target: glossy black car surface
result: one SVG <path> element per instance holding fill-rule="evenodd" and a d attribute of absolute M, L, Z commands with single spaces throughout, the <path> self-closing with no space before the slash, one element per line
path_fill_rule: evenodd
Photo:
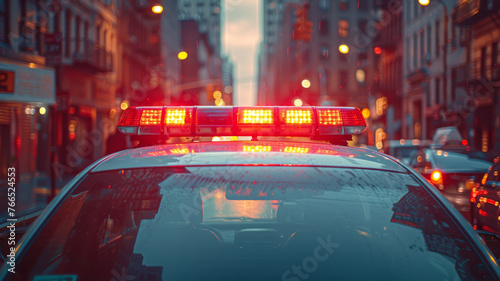
<path fill-rule="evenodd" d="M 139 148 L 116 153 L 99 161 L 84 171 L 68 185 L 48 207 L 25 235 L 16 254 L 16 273 L 6 272 L 7 265 L 3 264 L 1 280 L 92 280 L 387 280 L 499 280 L 500 272 L 495 259 L 467 222 L 437 190 L 418 174 L 389 156 L 369 150 L 328 144 L 254 141 L 248 142 L 194 143 Z"/>
<path fill-rule="evenodd" d="M 409 165 L 421 174 L 439 189 L 452 203 L 458 210 L 467 214 L 470 210 L 469 197 L 474 186 L 479 183 L 485 173 L 492 163 L 478 158 L 474 155 L 469 154 L 465 151 L 458 150 L 454 151 L 428 148 L 417 152 L 412 157 Z"/>

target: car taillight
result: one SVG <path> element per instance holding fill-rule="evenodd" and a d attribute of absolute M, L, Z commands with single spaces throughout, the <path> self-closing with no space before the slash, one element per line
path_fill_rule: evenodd
<path fill-rule="evenodd" d="M 485 185 L 487 180 L 488 174 L 489 173 L 485 173 L 481 181 L 481 184 L 484 185 Z"/>
<path fill-rule="evenodd" d="M 431 181 L 436 184 L 442 184 L 442 173 L 440 171 L 436 170 L 431 173 Z"/>

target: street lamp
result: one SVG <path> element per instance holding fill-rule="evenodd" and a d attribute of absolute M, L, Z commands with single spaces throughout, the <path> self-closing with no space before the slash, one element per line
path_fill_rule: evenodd
<path fill-rule="evenodd" d="M 182 51 L 178 53 L 178 59 L 181 60 L 185 60 L 188 56 L 187 52 L 183 51 Z"/>
<path fill-rule="evenodd" d="M 298 99 L 295 99 L 293 103 L 294 103 L 294 106 L 299 107 L 303 105 L 303 101 L 301 99 L 297 98 Z"/>
<path fill-rule="evenodd" d="M 158 14 L 162 13 L 163 9 L 164 8 L 160 5 L 154 5 L 152 8 L 153 13 Z"/>
<path fill-rule="evenodd" d="M 307 79 L 303 79 L 301 83 L 302 87 L 308 89 L 306 88 L 310 88 L 311 84 L 311 82 Z"/>
<path fill-rule="evenodd" d="M 343 44 L 339 46 L 339 52 L 343 54 L 345 54 L 349 53 L 349 47 L 347 45 Z"/>

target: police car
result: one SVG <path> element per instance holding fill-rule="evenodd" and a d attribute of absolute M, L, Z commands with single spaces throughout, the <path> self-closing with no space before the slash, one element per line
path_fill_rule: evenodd
<path fill-rule="evenodd" d="M 481 238 L 441 194 L 421 176 L 392 157 L 373 151 L 347 146 L 347 141 L 367 128 L 358 108 L 332 107 L 164 107 L 130 107 L 120 119 L 119 130 L 136 137 L 143 147 L 117 152 L 96 162 L 73 179 L 50 204 L 23 237 L 15 251 L 15 262 L 7 260 L 1 269 L 1 280 L 326 280 L 499 280 L 500 273 L 496 259 Z M 250 141 L 226 142 L 199 142 L 164 144 L 166 140 L 176 137 L 210 137 L 215 136 L 250 136 Z M 309 137 L 311 142 L 282 141 L 288 137 Z M 493 234 L 481 233 L 485 237 L 496 239 Z M 267 140 L 274 137 L 279 141 Z"/>

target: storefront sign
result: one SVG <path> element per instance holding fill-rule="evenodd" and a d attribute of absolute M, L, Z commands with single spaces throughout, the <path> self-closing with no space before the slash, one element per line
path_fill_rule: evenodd
<path fill-rule="evenodd" d="M 14 94 L 14 80 L 15 74 L 13 71 L 9 71 L 1 70 L 0 68 L 0 93 L 3 93 Z"/>
<path fill-rule="evenodd" d="M 49 104 L 53 104 L 55 100 L 55 71 L 49 68 L 40 68 L 33 66 L 30 67 L 18 64 L 14 64 L 0 63 L 0 101 L 27 102 L 33 102 Z"/>

